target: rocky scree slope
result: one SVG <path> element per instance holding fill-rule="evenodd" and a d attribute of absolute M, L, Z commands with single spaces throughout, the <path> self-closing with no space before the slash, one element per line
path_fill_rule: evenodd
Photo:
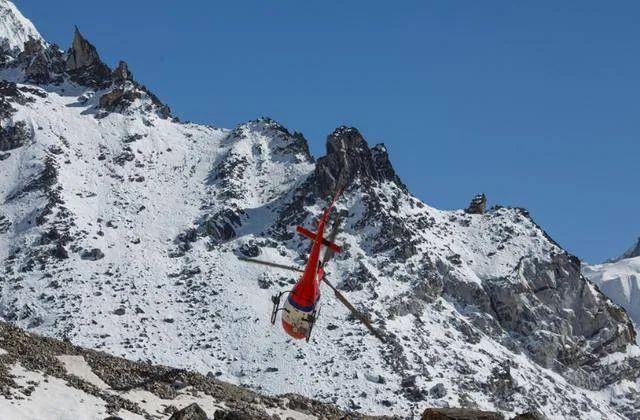
<path fill-rule="evenodd" d="M 1 395 L 0 416 L 4 419 L 58 419 L 63 418 L 119 420 L 152 419 L 186 420 L 227 419 L 277 419 L 281 418 L 308 419 L 340 419 L 361 417 L 354 413 L 345 412 L 333 406 L 292 394 L 273 397 L 262 395 L 194 372 L 126 360 L 95 351 L 88 350 L 58 340 L 30 335 L 15 327 L 5 323 L 0 323 L 0 390 Z"/>
<path fill-rule="evenodd" d="M 67 418 L 117 420 L 152 419 L 185 420 L 282 419 L 397 419 L 401 417 L 373 417 L 339 409 L 332 405 L 312 400 L 296 394 L 288 394 L 275 397 L 258 394 L 252 391 L 222 382 L 213 377 L 178 369 L 141 362 L 134 362 L 101 352 L 84 349 L 69 343 L 29 334 L 12 325 L 0 322 L 0 392 L 3 402 L 0 406 L 0 417 L 10 419 L 36 419 L 41 420 Z M 501 414 L 469 409 L 426 409 L 421 418 L 438 420 L 457 419 L 472 419 L 503 420 Z M 514 420 L 537 420 L 542 418 L 531 413 L 514 416 Z"/>
<path fill-rule="evenodd" d="M 636 333 L 627 315 L 580 274 L 581 263 L 551 240 L 524 209 L 497 206 L 485 212 L 486 197 L 478 196 L 467 211 L 440 211 L 413 197 L 394 171 L 384 144 L 370 147 L 356 128 L 340 127 L 328 136 L 326 156 L 313 160 L 304 137 L 265 117 L 228 130 L 178 122 L 155 96 L 135 80 L 124 62 L 113 71 L 101 61 L 96 49 L 76 30 L 69 51 L 30 38 L 19 50 L 5 50 L 0 89 L 1 134 L 0 143 L 0 313 L 4 319 L 30 330 L 117 355 L 208 373 L 229 382 L 273 394 L 295 392 L 363 413 L 419 415 L 425 407 L 476 407 L 509 415 L 530 410 L 552 417 L 609 418 L 639 418 L 640 351 L 635 344 Z M 370 337 L 327 292 L 311 344 L 292 341 L 269 322 L 270 296 L 289 287 L 295 280 L 290 273 L 238 263 L 239 254 L 302 265 L 309 245 L 293 235 L 296 224 L 311 225 L 338 185 L 346 188 L 336 207 L 343 227 L 338 240 L 346 249 L 327 266 L 328 274 L 388 337 L 384 344 Z"/>

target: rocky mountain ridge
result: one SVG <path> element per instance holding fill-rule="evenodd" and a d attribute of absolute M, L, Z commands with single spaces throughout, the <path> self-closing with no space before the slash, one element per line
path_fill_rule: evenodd
<path fill-rule="evenodd" d="M 384 145 L 370 147 L 357 128 L 340 126 L 328 136 L 326 155 L 313 160 L 304 137 L 265 117 L 228 130 L 178 122 L 154 95 L 135 81 L 124 62 L 112 71 L 100 61 L 97 51 L 76 29 L 72 46 L 66 53 L 39 40 L 28 40 L 21 52 L 5 51 L 9 59 L 1 66 L 0 109 L 2 113 L 0 201 L 0 313 L 4 319 L 29 330 L 121 356 L 189 369 L 271 394 L 296 392 L 361 413 L 419 416 L 426 407 L 462 407 L 495 410 L 508 416 L 527 411 L 554 417 L 607 418 L 640 418 L 640 349 L 635 345 L 636 333 L 627 314 L 581 275 L 581 262 L 556 245 L 524 209 L 495 206 L 487 211 L 485 196 L 475 197 L 468 210 L 440 211 L 412 196 L 395 172 Z M 346 250 L 327 266 L 328 274 L 389 339 L 383 345 L 369 335 L 327 293 L 312 343 L 293 342 L 269 323 L 270 297 L 296 281 L 285 272 L 240 264 L 237 255 L 258 256 L 280 262 L 303 264 L 308 246 L 293 235 L 296 224 L 310 226 L 337 187 L 346 188 L 336 207 L 343 227 L 338 239 Z"/>
<path fill-rule="evenodd" d="M 638 257 L 640 257 L 640 237 L 636 240 L 635 244 L 626 251 L 620 256 L 616 258 L 609 261 L 607 262 L 616 262 L 625 259 L 630 259 Z"/>

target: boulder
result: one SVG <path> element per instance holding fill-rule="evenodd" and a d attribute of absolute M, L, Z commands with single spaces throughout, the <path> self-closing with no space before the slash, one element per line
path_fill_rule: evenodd
<path fill-rule="evenodd" d="M 430 396 L 437 399 L 442 398 L 447 395 L 447 391 L 443 383 L 438 383 L 431 388 L 430 388 L 429 392 Z"/>
<path fill-rule="evenodd" d="M 90 250 L 86 250 L 86 249 L 82 252 L 81 257 L 83 260 L 96 261 L 101 259 L 105 257 L 104 253 L 98 248 L 94 248 Z"/>
<path fill-rule="evenodd" d="M 198 404 L 194 403 L 180 410 L 175 412 L 168 420 L 208 420 L 207 414 L 202 409 Z"/>
<path fill-rule="evenodd" d="M 65 248 L 62 243 L 57 243 L 56 246 L 53 251 L 52 254 L 55 258 L 61 260 L 70 258 L 69 257 L 68 252 Z"/>

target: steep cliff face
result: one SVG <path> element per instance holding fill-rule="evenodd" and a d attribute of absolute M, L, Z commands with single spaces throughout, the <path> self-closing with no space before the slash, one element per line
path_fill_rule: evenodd
<path fill-rule="evenodd" d="M 112 353 L 195 370 L 271 393 L 298 392 L 362 412 L 419 414 L 425 406 L 461 406 L 495 410 L 508 414 L 527 411 L 574 418 L 638 418 L 640 357 L 632 324 L 625 313 L 580 274 L 580 261 L 556 245 L 523 208 L 486 207 L 486 199 L 472 210 L 440 211 L 413 197 L 397 175 L 384 145 L 370 146 L 356 128 L 339 127 L 328 136 L 326 156 L 313 160 L 304 137 L 265 117 L 228 130 L 177 122 L 157 97 L 136 81 L 125 62 L 107 72 L 95 48 L 77 33 L 67 54 L 38 40 L 3 64 L 0 109 L 2 116 L 0 200 L 0 315 L 20 326 Z M 303 264 L 308 244 L 294 236 L 296 224 L 311 225 L 338 187 L 345 190 L 336 207 L 343 227 L 338 238 L 345 251 L 327 266 L 328 275 L 389 339 L 383 344 L 367 334 L 327 292 L 322 300 L 323 310 L 310 344 L 294 342 L 269 323 L 270 296 L 289 287 L 296 280 L 286 272 L 241 264 L 237 255 L 258 256 L 278 262 Z"/>

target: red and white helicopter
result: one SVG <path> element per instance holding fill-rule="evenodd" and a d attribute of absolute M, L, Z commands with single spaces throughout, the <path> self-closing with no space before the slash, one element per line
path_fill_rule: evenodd
<path fill-rule="evenodd" d="M 279 293 L 272 297 L 273 309 L 271 316 L 271 323 L 275 324 L 278 312 L 282 311 L 282 325 L 286 333 L 296 339 L 305 339 L 308 343 L 314 325 L 319 314 L 320 284 L 322 282 L 332 289 L 337 299 L 347 307 L 355 317 L 361 321 L 373 335 L 384 342 L 384 337 L 379 331 L 375 329 L 368 318 L 356 309 L 336 287 L 328 280 L 324 267 L 333 255 L 342 251 L 341 247 L 334 243 L 339 227 L 339 219 L 334 222 L 333 229 L 328 238 L 325 238 L 324 233 L 331 211 L 340 194 L 340 190 L 335 196 L 318 221 L 317 231 L 314 233 L 301 226 L 297 226 L 296 231 L 313 242 L 305 269 L 251 258 L 238 257 L 243 261 L 259 264 L 302 273 L 292 290 Z M 284 294 L 289 294 L 282 308 L 280 304 L 281 298 Z"/>

